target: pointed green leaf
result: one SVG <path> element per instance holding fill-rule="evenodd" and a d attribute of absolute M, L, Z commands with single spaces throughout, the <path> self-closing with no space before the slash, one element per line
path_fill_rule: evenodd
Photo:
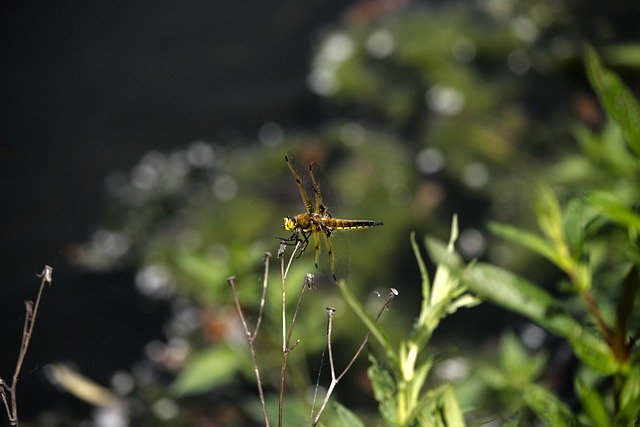
<path fill-rule="evenodd" d="M 562 212 L 557 198 L 547 184 L 542 184 L 538 187 L 536 203 L 536 212 L 540 228 L 548 239 L 553 242 L 556 248 L 563 244 L 565 240 L 563 224 Z"/>
<path fill-rule="evenodd" d="M 585 233 L 585 206 L 581 199 L 573 198 L 567 203 L 564 210 L 564 225 L 566 240 L 571 251 L 575 258 L 578 258 L 584 251 L 582 247 L 583 245 Z"/>
<path fill-rule="evenodd" d="M 415 233 L 411 232 L 411 243 L 415 258 L 419 268 L 421 278 L 422 294 L 422 305 L 420 314 L 418 318 L 417 325 L 418 328 L 422 328 L 425 324 L 429 309 L 431 285 L 425 263 L 420 252 L 420 249 L 415 239 Z"/>
<path fill-rule="evenodd" d="M 197 353 L 188 361 L 185 367 L 178 377 L 171 386 L 172 391 L 179 396 L 191 395 L 205 392 L 230 380 L 239 368 L 242 360 L 234 350 L 227 346 L 218 345 Z"/>
<path fill-rule="evenodd" d="M 379 343 L 384 349 L 388 359 L 393 361 L 397 360 L 397 355 L 386 334 L 379 326 L 377 322 L 368 314 L 364 306 L 351 291 L 344 281 L 345 280 L 340 280 L 338 283 L 339 288 L 348 305 L 356 314 L 366 326 Z"/>
<path fill-rule="evenodd" d="M 489 229 L 495 234 L 504 239 L 525 247 L 537 253 L 555 264 L 559 264 L 559 256 L 553 247 L 546 241 L 540 237 L 534 234 L 516 227 L 507 224 L 494 222 L 489 224 Z"/>
<path fill-rule="evenodd" d="M 640 413 L 640 367 L 636 363 L 631 370 L 625 382 L 620 395 L 620 410 L 616 417 L 616 419 L 621 425 L 629 423 L 637 419 Z"/>
<path fill-rule="evenodd" d="M 465 426 L 464 418 L 456 395 L 452 387 L 449 384 L 444 390 L 442 397 L 443 412 L 443 416 L 446 426 L 451 427 L 461 427 Z"/>
<path fill-rule="evenodd" d="M 625 278 L 620 295 L 616 314 L 615 339 L 615 344 L 618 351 L 622 352 L 626 350 L 629 319 L 633 311 L 635 300 L 640 284 L 640 269 L 635 263 Z"/>
<path fill-rule="evenodd" d="M 575 425 L 576 422 L 569 407 L 563 403 L 552 393 L 546 389 L 536 384 L 528 384 L 523 391 L 523 397 L 528 406 L 541 418 L 551 426 L 568 426 Z"/>
<path fill-rule="evenodd" d="M 576 392 L 581 401 L 584 410 L 586 414 L 592 422 L 595 427 L 608 427 L 612 425 L 611 421 L 603 400 L 597 391 L 590 387 L 577 377 L 575 387 Z"/>
<path fill-rule="evenodd" d="M 456 252 L 450 251 L 447 248 L 440 240 L 426 236 L 425 241 L 425 245 L 429 254 L 433 262 L 437 264 L 442 264 L 450 269 L 461 268 L 464 264 L 462 258 Z"/>
<path fill-rule="evenodd" d="M 621 65 L 631 67 L 640 67 L 640 43 L 628 43 L 626 44 L 621 44 L 607 47 L 604 51 L 604 55 L 609 62 L 616 65 Z"/>
<path fill-rule="evenodd" d="M 392 375 L 389 371 L 381 366 L 373 354 L 369 358 L 371 364 L 367 372 L 372 384 L 375 399 L 379 402 L 382 402 L 391 398 L 397 393 L 397 387 Z"/>
<path fill-rule="evenodd" d="M 490 300 L 499 305 L 522 315 L 549 329 L 556 334 L 569 335 L 574 327 L 579 327 L 578 322 L 565 312 L 560 302 L 538 287 L 525 279 L 514 274 L 504 269 L 483 263 L 479 263 L 468 267 L 462 273 L 460 277 L 464 284 L 484 298 Z"/>
<path fill-rule="evenodd" d="M 430 357 L 422 364 L 415 370 L 415 374 L 410 381 L 409 386 L 409 397 L 411 400 L 409 407 L 412 412 L 415 408 L 420 396 L 420 393 L 426 381 L 426 379 L 433 365 L 433 358 Z"/>
<path fill-rule="evenodd" d="M 636 100 L 626 86 L 618 76 L 605 68 L 602 64 L 598 54 L 592 47 L 586 46 L 585 57 L 587 75 L 591 84 L 597 94 L 599 99 L 610 118 L 617 122 L 621 127 L 626 140 L 630 147 L 636 154 L 636 156 L 640 155 L 640 108 Z"/>
<path fill-rule="evenodd" d="M 581 326 L 563 307 L 560 302 L 544 291 L 530 282 L 506 270 L 486 264 L 478 263 L 458 272 L 464 285 L 480 295 L 483 299 L 490 300 L 499 305 L 526 317 L 553 333 L 566 337 L 569 341 L 576 355 L 585 363 L 603 373 L 612 373 L 618 369 L 618 364 L 608 345 L 604 341 Z"/>
<path fill-rule="evenodd" d="M 352 412 L 344 406 L 337 402 L 333 400 L 333 405 L 337 420 L 338 420 L 337 426 L 348 427 L 364 427 L 364 423 Z"/>
<path fill-rule="evenodd" d="M 457 279 L 452 281 L 448 269 L 438 264 L 434 278 L 430 303 L 432 307 L 440 303 L 447 304 L 449 300 L 453 297 L 452 293 L 455 292 L 458 283 Z M 454 247 L 455 242 L 459 238 L 457 216 L 454 215 L 452 221 L 450 236 L 450 238 L 445 250 L 448 256 L 457 256 Z"/>
<path fill-rule="evenodd" d="M 610 219 L 620 224 L 633 230 L 637 233 L 640 232 L 640 215 L 627 206 L 618 199 L 611 195 L 603 192 L 598 192 L 590 195 L 587 199 L 591 204 L 601 209 L 603 214 Z"/>

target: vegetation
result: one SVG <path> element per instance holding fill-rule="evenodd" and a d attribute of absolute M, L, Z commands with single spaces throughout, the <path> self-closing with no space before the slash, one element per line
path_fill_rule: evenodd
<path fill-rule="evenodd" d="M 634 425 L 640 411 L 640 367 L 635 349 L 640 322 L 635 299 L 639 286 L 640 106 L 621 78 L 603 65 L 597 51 L 570 37 L 564 18 L 569 12 L 555 1 L 534 2 L 482 2 L 469 7 L 446 6 L 393 13 L 371 21 L 352 20 L 324 35 L 312 62 L 309 85 L 323 100 L 331 118 L 320 129 L 284 130 L 275 123 L 264 124 L 258 140 L 197 142 L 171 153 L 149 152 L 128 176 L 115 173 L 107 182 L 113 206 L 103 226 L 77 255 L 84 266 L 99 270 L 139 264 L 136 285 L 146 297 L 170 300 L 175 314 L 167 326 L 167 341 L 148 352 L 154 374 L 135 378 L 136 387 L 121 399 L 143 403 L 128 415 L 136 425 L 190 425 L 196 417 L 219 419 L 226 425 L 303 425 L 317 422 L 329 425 L 476 425 L 496 420 L 504 425 Z M 264 256 L 277 250 L 280 219 L 304 210 L 282 157 L 292 148 L 303 162 L 322 162 L 343 203 L 329 206 L 334 216 L 382 219 L 385 226 L 351 236 L 350 280 L 336 285 L 318 275 L 312 292 L 308 273 L 317 273 L 310 255 Z M 615 46 L 603 52 L 619 66 L 636 67 L 639 48 Z M 603 109 L 579 83 L 583 70 Z M 158 411 L 158 402 L 174 404 L 180 411 Z M 422 247 L 415 240 L 429 231 Z M 570 102 L 576 118 L 565 112 Z M 326 391 L 330 404 L 321 406 Z M 448 244 L 438 240 L 448 232 Z M 536 221 L 541 233 L 531 232 Z"/>

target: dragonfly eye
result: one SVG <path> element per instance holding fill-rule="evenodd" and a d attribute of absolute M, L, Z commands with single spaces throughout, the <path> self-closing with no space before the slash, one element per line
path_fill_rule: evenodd
<path fill-rule="evenodd" d="M 294 230 L 296 226 L 296 222 L 294 218 L 288 216 L 283 218 L 283 227 L 285 231 L 290 231 Z"/>

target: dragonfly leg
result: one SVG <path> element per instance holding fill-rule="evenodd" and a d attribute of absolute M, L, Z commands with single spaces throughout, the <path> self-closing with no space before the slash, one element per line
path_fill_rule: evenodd
<path fill-rule="evenodd" d="M 308 246 L 309 242 L 309 233 L 299 233 L 303 236 L 300 239 L 300 235 L 296 235 L 297 242 L 301 242 L 302 244 L 300 251 L 297 256 L 298 259 L 304 252 Z"/>

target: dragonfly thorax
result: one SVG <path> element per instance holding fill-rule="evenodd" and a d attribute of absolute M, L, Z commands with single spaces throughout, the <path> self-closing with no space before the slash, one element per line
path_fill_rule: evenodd
<path fill-rule="evenodd" d="M 287 216 L 283 218 L 283 227 L 285 231 L 297 231 L 306 232 L 310 230 L 312 221 L 310 214 L 301 214 L 293 217 Z"/>

